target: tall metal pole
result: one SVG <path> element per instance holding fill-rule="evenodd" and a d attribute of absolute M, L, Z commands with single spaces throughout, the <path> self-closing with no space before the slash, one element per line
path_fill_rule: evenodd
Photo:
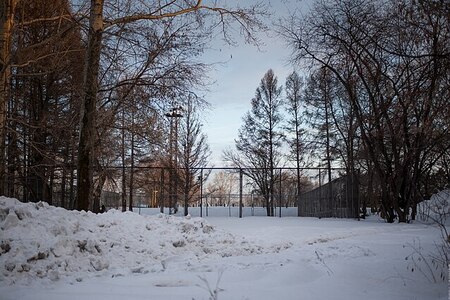
<path fill-rule="evenodd" d="M 180 118 L 184 115 L 181 114 L 182 108 L 181 106 L 172 108 L 171 112 L 165 114 L 170 120 L 170 139 L 169 137 L 170 143 L 169 149 L 170 155 L 170 165 L 169 188 L 170 192 L 169 199 L 169 214 L 171 214 L 173 209 L 174 209 L 177 202 L 177 196 L 178 174 L 175 174 L 175 171 L 178 170 L 177 166 L 178 162 L 177 161 L 178 143 L 177 138 L 178 140 L 178 118 Z M 175 118 L 175 123 L 174 125 L 173 118 Z"/>

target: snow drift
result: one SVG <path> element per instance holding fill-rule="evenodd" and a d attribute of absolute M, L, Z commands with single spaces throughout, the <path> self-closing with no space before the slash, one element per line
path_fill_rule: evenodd
<path fill-rule="evenodd" d="M 418 208 L 418 217 L 420 221 L 431 223 L 448 226 L 450 226 L 450 189 L 447 189 L 435 194 L 428 200 L 419 203 Z"/>
<path fill-rule="evenodd" d="M 187 217 L 183 218 L 160 214 L 156 216 L 141 216 L 131 212 L 120 212 L 112 209 L 106 213 L 97 215 L 90 212 L 69 211 L 62 208 L 50 206 L 46 203 L 22 203 L 15 199 L 0 197 L 0 270 L 0 281 L 25 283 L 35 280 L 57 281 L 63 277 L 81 282 L 86 276 L 122 276 L 133 273 L 159 272 L 171 267 L 172 262 L 181 263 L 188 268 L 191 264 L 206 258 L 251 255 L 276 252 L 282 249 L 291 247 L 290 242 L 269 246 L 261 246 L 232 234 L 218 230 L 204 219 Z"/>

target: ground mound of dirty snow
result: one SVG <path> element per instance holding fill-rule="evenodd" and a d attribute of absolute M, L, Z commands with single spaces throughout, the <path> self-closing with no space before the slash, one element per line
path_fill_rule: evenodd
<path fill-rule="evenodd" d="M 51 206 L 44 202 L 34 203 L 22 203 L 15 199 L 0 197 L 0 280 L 12 284 L 17 282 L 26 283 L 36 280 L 57 281 L 63 278 L 70 280 L 81 281 L 88 276 L 122 276 L 132 273 L 162 272 L 173 264 L 179 266 L 180 261 L 187 267 L 197 262 L 216 257 L 241 256 L 275 252 L 290 247 L 289 243 L 267 246 L 260 246 L 253 242 L 216 228 L 201 218 L 177 217 L 160 214 L 156 216 L 143 216 L 130 212 L 122 212 L 111 210 L 103 214 L 94 214 L 90 212 L 69 211 L 61 208 Z"/>

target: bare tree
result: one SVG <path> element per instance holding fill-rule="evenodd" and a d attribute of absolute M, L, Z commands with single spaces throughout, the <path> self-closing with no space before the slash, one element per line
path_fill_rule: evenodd
<path fill-rule="evenodd" d="M 175 2 L 144 4 L 138 2 L 121 6 L 131 8 L 124 13 L 114 14 L 118 12 L 114 8 L 105 15 L 115 14 L 113 18 L 105 17 L 104 10 L 109 2 L 102 0 L 92 0 L 90 7 L 89 31 L 84 74 L 84 93 L 81 114 L 77 171 L 78 169 L 78 209 L 88 209 L 92 178 L 92 172 L 91 163 L 95 154 L 93 150 L 95 135 L 96 101 L 99 88 L 99 78 L 100 60 L 102 52 L 102 45 L 105 33 L 116 28 L 125 29 L 128 25 L 145 22 L 152 22 L 179 17 L 193 15 L 192 22 L 200 21 L 203 17 L 201 12 L 214 14 L 219 16 L 219 21 L 214 25 L 220 25 L 225 28 L 234 20 L 240 25 L 245 36 L 249 40 L 253 40 L 253 30 L 260 28 L 261 24 L 256 17 L 260 12 L 261 5 L 257 5 L 248 10 L 240 9 L 234 10 L 216 6 L 204 6 L 201 0 L 183 2 L 182 4 Z"/>
<path fill-rule="evenodd" d="M 214 175 L 211 182 L 207 184 L 206 192 L 211 198 L 210 204 L 216 205 L 223 206 L 227 203 L 227 199 L 230 199 L 229 195 L 233 192 L 233 190 L 237 188 L 236 183 L 237 180 L 235 174 L 233 173 L 221 171 L 215 174 Z"/>
<path fill-rule="evenodd" d="M 6 166 L 7 166 L 5 146 L 6 136 L 7 112 L 7 108 L 9 92 L 10 67 L 12 32 L 15 7 L 17 4 L 17 0 L 9 0 L 0 2 L 0 83 L 0 194 L 5 195 L 5 182 Z"/>
<path fill-rule="evenodd" d="M 380 183 L 381 195 L 380 206 L 388 222 L 393 222 L 397 216 L 400 222 L 408 221 L 410 208 L 414 210 L 419 198 L 423 175 L 433 168 L 436 162 L 431 156 L 441 157 L 448 150 L 449 144 L 445 139 L 449 129 L 440 127 L 448 110 L 448 74 L 446 70 L 450 57 L 448 43 L 450 32 L 447 19 L 449 8 L 443 3 L 420 1 L 416 4 L 412 1 L 358 1 L 336 0 L 327 2 L 318 2 L 309 17 L 303 20 L 294 17 L 282 25 L 279 33 L 284 34 L 293 51 L 293 61 L 302 64 L 308 61 L 331 72 L 345 90 L 347 100 L 352 108 L 366 153 Z"/>
<path fill-rule="evenodd" d="M 297 72 L 294 72 L 287 77 L 285 86 L 287 102 L 286 105 L 289 116 L 287 128 L 288 132 L 293 133 L 293 137 L 288 142 L 291 148 L 291 152 L 294 156 L 297 170 L 297 200 L 301 193 L 301 173 L 300 169 L 302 161 L 304 157 L 304 139 L 303 135 L 304 131 L 301 126 L 304 123 L 302 119 L 302 110 L 301 112 L 304 88 L 304 84 L 302 79 Z"/>
<path fill-rule="evenodd" d="M 281 159 L 280 149 L 282 144 L 283 135 L 281 131 L 281 125 L 282 119 L 281 110 L 283 102 L 281 96 L 282 88 L 278 85 L 278 81 L 272 70 L 268 70 L 262 79 L 251 102 L 252 108 L 243 118 L 244 123 L 239 131 L 239 136 L 236 141 L 236 152 L 228 150 L 224 152 L 225 159 L 230 161 L 233 166 L 246 169 L 246 175 L 253 179 L 255 183 L 266 200 L 268 216 L 274 216 L 274 184 L 276 179 L 275 168 L 280 163 Z"/>
<path fill-rule="evenodd" d="M 5 89 L 8 90 L 5 100 L 8 108 L 4 126 L 6 136 L 1 137 L 2 147 L 6 146 L 1 152 L 5 163 L 1 163 L 0 179 L 2 188 L 7 186 L 3 194 L 32 201 L 43 200 L 52 202 L 52 188 L 57 184 L 63 191 L 55 202 L 64 206 L 70 205 L 66 198 L 66 185 L 72 186 L 72 181 L 67 182 L 73 169 L 70 160 L 73 155 L 72 138 L 77 126 L 72 122 L 78 111 L 77 107 L 80 73 L 76 63 L 82 60 L 79 29 L 70 17 L 68 2 L 63 0 L 30 1 L 29 0 L 4 2 L 10 7 L 4 12 L 12 18 L 10 32 L 10 49 L 2 49 L 7 51 L 5 64 L 2 68 L 2 76 L 6 75 Z"/>
<path fill-rule="evenodd" d="M 200 185 L 204 179 L 205 181 L 210 174 L 210 170 L 206 170 L 202 172 L 202 168 L 206 167 L 211 152 L 207 143 L 207 136 L 202 131 L 202 125 L 199 118 L 199 110 L 195 108 L 195 103 L 192 98 L 188 96 L 186 108 L 185 107 L 183 122 L 181 123 L 180 146 L 180 158 L 181 174 L 183 186 L 184 202 L 184 216 L 188 215 L 188 209 L 189 203 L 192 198 L 200 189 Z M 203 174 L 203 178 L 200 179 L 201 173 Z"/>
<path fill-rule="evenodd" d="M 57 57 L 60 52 L 67 53 L 67 49 L 60 49 L 63 43 L 54 39 L 61 36 L 63 40 L 67 41 L 68 37 L 62 37 L 61 33 L 67 33 L 69 29 L 74 27 L 67 12 L 68 5 L 66 1 L 62 0 L 51 1 L 53 4 L 53 10 L 50 9 L 49 1 L 36 3 L 26 0 L 21 1 L 17 0 L 8 0 L 0 2 L 0 115 L 0 194 L 12 194 L 11 180 L 7 182 L 6 174 L 9 164 L 10 158 L 7 158 L 6 142 L 8 131 L 8 104 L 11 104 L 13 97 L 11 92 L 12 74 L 17 74 L 16 70 L 45 61 L 52 61 L 56 65 L 60 65 L 57 61 Z M 18 35 L 29 37 L 28 33 L 38 26 L 48 29 L 46 37 L 43 31 L 39 32 L 35 30 L 36 36 L 34 41 L 36 43 L 30 46 L 30 40 L 26 40 L 25 45 L 18 45 Z M 27 56 L 20 56 L 17 52 L 18 48 L 22 50 L 22 54 L 27 52 Z M 50 49 L 50 44 L 55 45 L 54 49 Z M 60 24 L 58 28 L 55 27 L 55 22 Z M 28 9 L 28 7 L 34 7 L 35 9 Z M 25 46 L 28 50 L 23 51 Z M 69 35 L 73 34 L 72 30 Z M 40 39 L 36 40 L 39 35 Z M 58 57 L 65 56 L 63 54 Z M 11 168 L 8 172 L 12 172 Z"/>
<path fill-rule="evenodd" d="M 116 160 L 115 164 L 121 166 L 122 206 L 122 210 L 132 209 L 133 204 L 134 176 L 137 171 L 133 166 L 159 159 L 165 158 L 154 152 L 155 147 L 162 149 L 163 132 L 171 132 L 161 128 L 167 125 L 163 118 L 168 109 L 169 99 L 178 98 L 195 87 L 200 87 L 202 83 L 202 75 L 206 70 L 205 65 L 195 61 L 204 45 L 202 33 L 195 32 L 190 23 L 185 21 L 168 20 L 163 23 L 143 28 L 138 26 L 128 33 L 126 39 L 120 38 L 120 31 L 108 41 L 108 48 L 103 55 L 109 59 L 102 62 L 101 88 L 97 96 L 97 109 L 100 113 L 96 120 L 96 132 L 95 153 L 97 157 L 107 155 L 110 159 L 99 159 L 95 161 L 113 161 L 120 157 L 120 164 Z M 117 136 L 122 145 L 113 152 L 102 147 L 105 141 L 111 141 L 110 134 Z M 138 43 L 140 52 L 131 52 L 125 50 L 135 47 Z M 106 166 L 95 166 L 94 170 L 110 169 Z M 93 179 L 102 178 L 102 174 L 93 173 Z M 97 202 L 92 209 L 98 209 Z M 150 125 L 146 130 L 144 124 Z"/>

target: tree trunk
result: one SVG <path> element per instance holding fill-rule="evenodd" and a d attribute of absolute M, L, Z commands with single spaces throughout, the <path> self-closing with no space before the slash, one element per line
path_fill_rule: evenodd
<path fill-rule="evenodd" d="M 64 160 L 64 164 L 61 171 L 61 191 L 60 206 L 63 208 L 67 208 L 66 201 L 66 188 L 67 176 L 66 167 L 67 161 L 65 157 Z"/>
<path fill-rule="evenodd" d="M 323 91 L 324 101 L 325 119 L 326 141 L 326 159 L 327 163 L 328 187 L 328 206 L 326 210 L 330 209 L 332 212 L 332 208 L 333 204 L 332 202 L 333 196 L 332 182 L 331 165 L 331 158 L 330 135 L 330 107 L 331 105 L 329 81 L 330 76 L 327 69 L 325 67 L 323 70 Z M 333 212 L 330 214 L 333 216 Z"/>
<path fill-rule="evenodd" d="M 70 161 L 70 174 L 69 193 L 69 199 L 68 208 L 72 210 L 73 209 L 75 208 L 75 189 L 74 185 L 75 181 L 75 171 L 73 167 L 73 165 L 75 161 L 75 147 L 74 135 L 71 140 L 71 145 L 72 145 L 70 150 L 71 154 Z"/>
<path fill-rule="evenodd" d="M 300 128 L 297 115 L 297 111 L 296 109 L 295 116 L 295 121 L 296 141 L 296 162 L 297 182 L 297 198 L 296 200 L 297 206 L 300 206 L 301 184 L 301 180 L 300 163 L 300 133 L 299 135 Z"/>
<path fill-rule="evenodd" d="M 125 126 L 124 119 L 125 119 L 124 115 L 125 115 L 123 110 L 122 114 L 122 118 L 121 139 L 122 146 L 121 150 L 122 168 L 122 182 L 121 180 L 122 188 L 121 198 L 122 206 L 122 212 L 126 212 L 126 172 L 125 151 Z"/>
<path fill-rule="evenodd" d="M 49 179 L 49 183 L 47 184 L 46 180 L 45 183 L 46 187 L 46 191 L 48 194 L 46 198 L 48 199 L 47 202 L 48 204 L 53 205 L 54 205 L 53 200 L 53 193 L 55 177 L 55 170 L 54 166 L 51 166 L 49 171 L 50 173 Z"/>
<path fill-rule="evenodd" d="M 13 25 L 15 7 L 17 3 L 17 0 L 2 0 L 0 3 L 0 78 L 0 195 L 5 195 L 6 171 L 6 140 L 7 106 L 9 94 L 10 62 L 9 64 L 11 47 L 11 33 Z"/>
<path fill-rule="evenodd" d="M 184 188 L 184 216 L 186 216 L 189 214 L 188 209 L 189 192 L 190 188 L 190 179 L 189 170 L 187 167 L 185 170 L 186 174 L 186 176 Z"/>
<path fill-rule="evenodd" d="M 381 187 L 382 191 L 381 200 L 381 208 L 382 218 L 383 218 L 389 223 L 393 223 L 395 220 L 395 216 L 393 204 L 393 200 L 391 198 L 389 194 L 388 188 L 385 184 L 384 186 L 382 181 L 382 185 Z"/>
<path fill-rule="evenodd" d="M 91 4 L 87 51 L 84 72 L 84 94 L 82 100 L 81 112 L 80 133 L 78 147 L 77 180 L 77 210 L 88 210 L 90 201 L 92 186 L 92 165 L 94 153 L 96 106 L 98 87 L 98 76 L 102 43 L 103 25 L 103 0 L 91 0 Z"/>
<path fill-rule="evenodd" d="M 270 175 L 270 189 L 269 187 L 270 193 L 270 216 L 274 216 L 274 144 L 273 137 L 274 131 L 273 120 L 272 101 L 273 101 L 272 97 L 272 93 L 269 93 L 269 111 L 270 109 L 269 116 L 269 153 Z"/>
<path fill-rule="evenodd" d="M 6 173 L 4 178 L 6 179 L 6 184 L 5 191 L 4 195 L 10 197 L 17 197 L 16 192 L 16 179 L 17 174 L 20 169 L 19 165 L 20 163 L 18 158 L 20 157 L 19 142 L 20 138 L 18 135 L 17 122 L 9 120 L 7 122 L 9 129 L 6 137 L 8 145 L 6 148 Z M 8 112 L 9 118 L 15 118 L 17 115 L 17 105 L 10 98 L 9 103 Z M 22 175 L 25 175 L 26 163 L 22 164 Z M 26 149 L 25 138 L 26 134 L 24 129 L 23 137 L 24 143 L 24 149 Z"/>
<path fill-rule="evenodd" d="M 99 213 L 100 211 L 100 203 L 102 190 L 104 185 L 106 181 L 106 175 L 103 171 L 102 173 L 98 179 L 97 185 L 94 191 L 93 192 L 93 212 L 95 213 Z"/>
<path fill-rule="evenodd" d="M 130 170 L 129 189 L 129 211 L 133 211 L 133 197 L 134 189 L 133 191 L 134 171 L 134 158 L 135 160 L 134 153 L 134 143 L 135 135 L 133 126 L 134 128 L 134 122 L 132 126 L 131 137 L 131 146 L 130 165 L 131 163 Z"/>

